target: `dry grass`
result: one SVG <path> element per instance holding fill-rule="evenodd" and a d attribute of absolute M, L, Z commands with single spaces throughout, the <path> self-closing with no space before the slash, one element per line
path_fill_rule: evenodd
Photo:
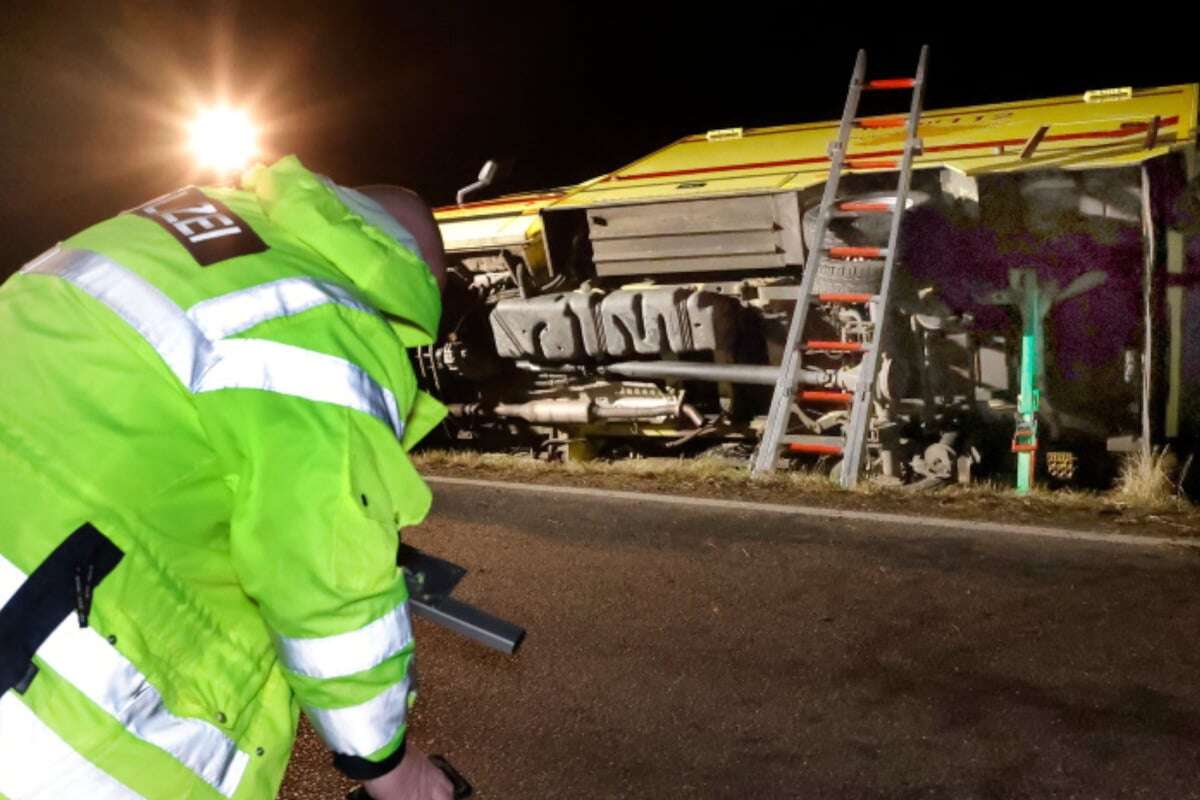
<path fill-rule="evenodd" d="M 1167 450 L 1149 453 L 1139 452 L 1130 455 L 1123 461 L 1118 482 L 1112 493 L 1117 501 L 1140 507 L 1156 509 L 1167 509 L 1183 503 L 1172 477 L 1176 463 L 1174 455 Z"/>
<path fill-rule="evenodd" d="M 429 473 L 522 482 L 590 486 L 600 488 L 733 498 L 759 502 L 788 503 L 973 519 L 983 519 L 1169 535 L 1200 535 L 1200 511 L 1177 497 L 1169 480 L 1163 485 L 1150 477 L 1138 482 L 1155 490 L 1136 488 L 1132 476 L 1118 491 L 1103 493 L 1086 491 L 1037 489 L 1022 497 L 1009 486 L 992 483 L 951 485 L 924 492 L 866 482 L 854 490 L 846 490 L 829 480 L 826 470 L 814 469 L 782 471 L 764 479 L 752 479 L 743 460 L 712 458 L 675 459 L 652 458 L 560 463 L 534 459 L 529 456 L 434 450 L 413 454 L 418 468 Z M 1150 473 L 1157 474 L 1167 467 L 1161 460 Z"/>
<path fill-rule="evenodd" d="M 430 450 L 414 454 L 414 461 L 420 469 L 492 472 L 503 471 L 507 476 L 528 479 L 541 479 L 561 477 L 627 478 L 633 483 L 669 481 L 678 484 L 680 492 L 698 486 L 729 488 L 744 488 L 750 485 L 751 479 L 743 461 L 717 458 L 646 458 L 573 462 L 552 462 L 519 455 L 462 451 Z M 841 491 L 823 473 L 807 470 L 781 472 L 762 480 L 755 480 L 754 484 L 763 488 L 814 491 Z"/>

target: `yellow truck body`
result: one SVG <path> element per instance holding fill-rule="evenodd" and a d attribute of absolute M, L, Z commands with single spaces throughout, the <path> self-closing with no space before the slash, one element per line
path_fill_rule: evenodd
<path fill-rule="evenodd" d="M 927 111 L 918 126 L 924 152 L 914 161 L 917 169 L 948 168 L 968 176 L 1053 168 L 1075 170 L 1117 167 L 1140 163 L 1176 149 L 1195 148 L 1199 86 L 1193 83 L 1143 89 L 1114 89 L 1059 97 Z M 538 236 L 542 209 L 617 204 L 804 189 L 822 184 L 828 176 L 828 145 L 836 136 L 836 120 L 753 129 L 730 129 L 688 136 L 611 173 L 564 190 L 513 195 L 436 209 L 448 251 L 519 245 Z M 897 158 L 901 153 L 903 128 L 869 127 L 887 117 L 868 117 L 850 138 L 849 163 Z"/>

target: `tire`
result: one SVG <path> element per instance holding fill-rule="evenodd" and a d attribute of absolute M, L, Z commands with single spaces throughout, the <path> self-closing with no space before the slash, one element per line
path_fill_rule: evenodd
<path fill-rule="evenodd" d="M 820 263 L 813 287 L 813 293 L 839 293 L 876 294 L 881 287 L 884 267 L 884 261 L 880 259 L 855 261 L 827 258 Z"/>
<path fill-rule="evenodd" d="M 885 246 L 889 235 L 892 215 L 887 213 L 868 213 L 853 217 L 837 217 L 832 219 L 823 244 L 824 248 L 846 246 Z M 804 211 L 802 222 L 802 227 L 805 249 L 810 248 L 815 241 L 820 207 L 816 205 Z M 850 200 L 868 202 L 882 202 L 895 198 L 895 191 L 876 191 L 839 198 L 839 202 Z M 929 203 L 931 198 L 927 192 L 909 191 L 907 201 L 908 210 Z"/>

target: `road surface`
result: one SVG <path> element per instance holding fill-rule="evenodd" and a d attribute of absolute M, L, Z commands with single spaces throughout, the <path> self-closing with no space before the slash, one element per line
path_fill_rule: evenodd
<path fill-rule="evenodd" d="M 418 621 L 421 692 L 412 737 L 427 752 L 443 752 L 476 784 L 478 797 L 496 800 L 590 800 L 602 798 L 1200 798 L 1200 556 L 1195 551 L 924 530 L 919 526 L 791 517 L 437 484 L 434 512 L 406 541 L 472 568 L 459 595 L 528 626 L 530 635 L 519 655 L 506 659 Z M 346 788 L 309 732 L 304 733 L 281 798 L 340 798 Z"/>

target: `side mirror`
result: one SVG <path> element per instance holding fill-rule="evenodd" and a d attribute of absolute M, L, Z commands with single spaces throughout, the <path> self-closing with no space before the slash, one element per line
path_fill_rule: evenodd
<path fill-rule="evenodd" d="M 499 165 L 497 161 L 489 159 L 480 170 L 477 181 L 459 190 L 456 196 L 457 203 L 461 206 L 464 202 L 465 198 L 468 194 L 490 186 L 495 179 L 499 171 Z"/>

